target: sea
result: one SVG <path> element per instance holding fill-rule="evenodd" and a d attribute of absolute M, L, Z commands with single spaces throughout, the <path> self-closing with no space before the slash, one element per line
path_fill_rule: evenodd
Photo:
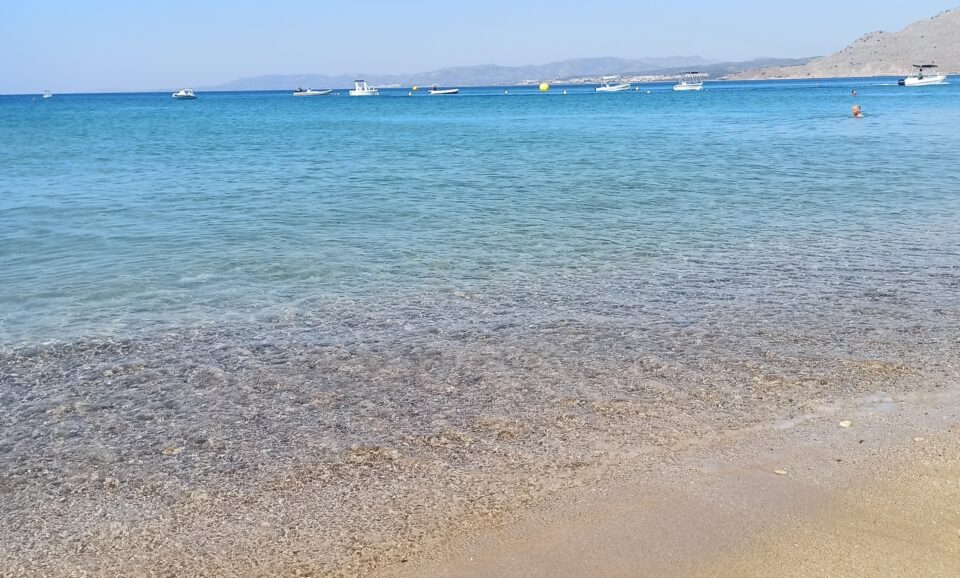
<path fill-rule="evenodd" d="M 789 426 L 812 415 L 838 416 L 845 399 L 891 412 L 893 396 L 960 384 L 960 84 L 902 89 L 893 78 L 827 81 L 708 82 L 702 92 L 674 92 L 667 83 L 606 95 L 586 86 L 468 88 L 452 97 L 392 88 L 373 98 L 350 98 L 344 89 L 326 97 L 296 98 L 289 92 L 198 93 L 197 101 L 175 101 L 169 93 L 0 96 L 0 495 L 0 530 L 9 559 L 26 574 L 169 572 L 170 568 L 302 569 L 305 574 L 356 574 L 359 561 L 399 555 L 392 542 L 439 544 L 447 529 L 503 522 L 519 508 L 595 478 L 656 470 L 675 450 Z"/>
<path fill-rule="evenodd" d="M 174 101 L 168 93 L 0 96 L 0 343 L 7 347 L 101 337 L 130 338 L 162 330 L 209 325 L 254 324 L 266 330 L 279 319 L 332 317 L 326 325 L 334 333 L 344 311 L 387 319 L 414 312 L 420 327 L 462 326 L 458 302 L 482 296 L 493 316 L 529 324 L 571 316 L 630 318 L 634 314 L 692 323 L 732 304 L 760 314 L 815 317 L 822 307 L 869 300 L 878 292 L 920 299 L 913 314 L 922 317 L 931 300 L 956 298 L 960 230 L 960 84 L 904 89 L 893 79 L 845 79 L 824 81 L 709 82 L 701 93 L 675 93 L 669 84 L 639 85 L 639 91 L 597 95 L 590 86 L 468 88 L 458 96 L 436 97 L 403 89 L 384 90 L 379 98 L 349 98 L 345 89 L 327 97 L 293 98 L 289 92 L 206 92 L 195 101 Z M 861 104 L 865 118 L 851 118 L 851 105 Z"/>

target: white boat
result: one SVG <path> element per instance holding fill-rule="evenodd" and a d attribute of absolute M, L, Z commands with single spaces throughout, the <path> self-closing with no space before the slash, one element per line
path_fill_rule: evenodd
<path fill-rule="evenodd" d="M 53 94 L 51 91 L 48 90 L 44 91 L 42 98 L 47 99 L 52 98 Z"/>
<path fill-rule="evenodd" d="M 379 90 L 375 87 L 371 86 L 364 80 L 355 80 L 355 88 L 349 92 L 349 96 L 379 96 Z"/>
<path fill-rule="evenodd" d="M 459 93 L 459 88 L 443 89 L 439 89 L 435 84 L 429 91 L 429 95 L 454 95 Z"/>
<path fill-rule="evenodd" d="M 332 89 L 328 89 L 316 90 L 310 88 L 306 89 L 302 89 L 301 87 L 297 87 L 293 92 L 293 96 L 298 96 L 302 97 L 311 96 L 325 96 L 330 94 L 334 91 Z"/>
<path fill-rule="evenodd" d="M 698 91 L 702 90 L 704 73 L 694 71 L 689 72 L 680 73 L 678 83 L 672 87 L 674 91 Z"/>
<path fill-rule="evenodd" d="M 180 100 L 188 100 L 197 98 L 193 90 L 188 88 L 186 88 L 172 94 L 172 98 Z"/>
<path fill-rule="evenodd" d="M 898 81 L 899 86 L 925 86 L 942 84 L 946 83 L 947 76 L 942 74 L 936 74 L 926 75 L 924 70 L 932 69 L 934 73 L 938 65 L 932 64 L 924 64 L 920 65 L 912 65 L 918 71 L 913 75 Z"/>
<path fill-rule="evenodd" d="M 620 77 L 612 76 L 601 78 L 602 83 L 594 89 L 597 92 L 618 92 L 630 90 L 631 86 L 629 83 L 624 83 Z"/>

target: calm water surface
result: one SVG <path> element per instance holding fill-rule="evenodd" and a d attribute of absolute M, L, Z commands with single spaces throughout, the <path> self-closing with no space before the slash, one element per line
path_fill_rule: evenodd
<path fill-rule="evenodd" d="M 483 299 L 482 318 L 508 314 L 526 324 L 553 319 L 684 319 L 751 311 L 804 325 L 884 299 L 919 319 L 933 306 L 956 303 L 960 262 L 960 85 L 908 89 L 874 81 L 718 83 L 699 94 L 678 94 L 659 84 L 638 92 L 598 95 L 580 87 L 541 95 L 530 89 L 471 89 L 456 97 L 406 97 L 405 91 L 387 91 L 379 98 L 292 98 L 286 93 L 209 93 L 192 102 L 175 102 L 166 94 L 58 95 L 48 101 L 26 96 L 0 98 L 0 343 L 9 345 L 135 334 L 160 328 L 324 316 L 372 315 L 385 319 L 405 310 L 421 322 L 458 325 L 457 300 Z M 849 118 L 853 103 L 862 104 L 866 118 Z"/>

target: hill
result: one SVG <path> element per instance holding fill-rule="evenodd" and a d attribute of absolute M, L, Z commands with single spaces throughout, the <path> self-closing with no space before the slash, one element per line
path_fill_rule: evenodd
<path fill-rule="evenodd" d="M 911 24 L 901 31 L 891 33 L 880 31 L 866 34 L 842 50 L 834 54 L 814 59 L 802 66 L 783 66 L 751 69 L 726 76 L 731 79 L 813 78 L 888 76 L 904 75 L 911 71 L 913 64 L 933 63 L 939 65 L 942 73 L 960 73 L 960 8 L 946 11 L 935 16 Z"/>

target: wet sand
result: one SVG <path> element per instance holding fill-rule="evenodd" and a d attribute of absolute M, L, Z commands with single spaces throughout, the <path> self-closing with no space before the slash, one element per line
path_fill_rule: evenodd
<path fill-rule="evenodd" d="M 380 576 L 678 576 L 957 576 L 960 561 L 960 398 L 957 388 L 924 395 L 871 396 L 824 407 L 798 421 L 747 431 L 673 453 L 657 470 L 629 475 L 614 484 L 607 483 L 568 493 L 493 530 L 460 536 L 427 556 L 386 570 Z"/>

